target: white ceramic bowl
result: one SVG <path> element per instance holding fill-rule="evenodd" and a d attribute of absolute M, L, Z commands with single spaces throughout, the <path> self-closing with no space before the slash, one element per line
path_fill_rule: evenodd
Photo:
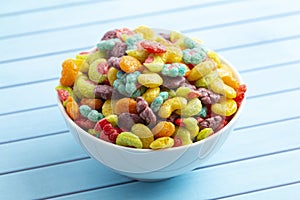
<path fill-rule="evenodd" d="M 70 131 L 80 144 L 90 156 L 109 168 L 118 173 L 134 179 L 145 181 L 155 181 L 174 177 L 197 168 L 216 152 L 222 145 L 232 130 L 243 109 L 245 102 L 245 98 L 244 100 L 233 118 L 224 128 L 207 138 L 189 145 L 166 149 L 159 150 L 143 149 L 138 149 L 120 146 L 102 140 L 91 135 L 77 125 L 70 119 L 58 98 L 58 106 L 63 116 Z M 222 62 L 224 62 L 232 68 L 240 82 L 243 83 L 242 79 L 234 67 L 227 61 L 220 56 Z"/>

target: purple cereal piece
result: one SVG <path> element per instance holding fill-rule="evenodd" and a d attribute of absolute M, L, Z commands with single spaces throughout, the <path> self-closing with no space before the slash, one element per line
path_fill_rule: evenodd
<path fill-rule="evenodd" d="M 110 57 L 107 62 L 109 67 L 113 67 L 119 70 L 120 70 L 120 65 L 119 65 L 121 58 L 117 57 Z"/>
<path fill-rule="evenodd" d="M 121 42 L 116 42 L 115 45 L 112 50 L 107 52 L 107 56 L 108 58 L 113 57 L 121 57 L 126 54 L 127 45 L 125 43 Z"/>
<path fill-rule="evenodd" d="M 174 89 L 179 87 L 185 82 L 185 78 L 183 77 L 177 76 L 179 77 L 160 76 L 163 78 L 163 86 L 169 89 Z"/>
<path fill-rule="evenodd" d="M 155 126 L 156 122 L 156 116 L 153 112 L 150 107 L 146 107 L 139 115 L 146 123 L 147 125 L 151 127 L 154 126 Z"/>
<path fill-rule="evenodd" d="M 223 120 L 223 117 L 222 117 L 218 115 L 216 116 L 214 116 L 206 119 L 199 124 L 199 125 L 202 129 L 205 128 L 211 128 L 215 131 L 216 131 L 218 127 L 222 124 Z"/>
<path fill-rule="evenodd" d="M 144 97 L 137 97 L 136 102 L 137 102 L 136 109 L 138 113 L 140 113 L 144 110 L 149 106 L 147 102 L 142 98 Z"/>
<path fill-rule="evenodd" d="M 159 33 L 160 36 L 169 41 L 171 41 L 170 38 L 170 34 L 163 33 Z"/>
<path fill-rule="evenodd" d="M 94 90 L 94 93 L 97 98 L 101 98 L 107 100 L 107 99 L 111 99 L 113 91 L 113 87 L 106 85 L 97 85 Z"/>
<path fill-rule="evenodd" d="M 221 97 L 220 95 L 213 92 L 205 88 L 198 88 L 197 91 L 201 93 L 200 94 L 199 98 L 203 104 L 207 105 L 212 104 L 219 102 Z"/>
<path fill-rule="evenodd" d="M 116 30 L 112 30 L 107 32 L 106 32 L 102 38 L 101 40 L 106 40 L 110 39 L 117 38 L 117 36 L 116 32 L 117 34 Z"/>
<path fill-rule="evenodd" d="M 125 129 L 126 131 L 130 130 L 133 125 L 137 123 L 144 123 L 144 122 L 141 117 L 138 116 L 140 115 L 129 113 L 121 113 L 118 117 L 118 125 L 121 129 Z"/>

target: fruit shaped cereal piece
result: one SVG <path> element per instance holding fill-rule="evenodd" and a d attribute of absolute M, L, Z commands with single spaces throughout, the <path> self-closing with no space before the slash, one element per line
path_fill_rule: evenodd
<path fill-rule="evenodd" d="M 130 147 L 134 147 L 139 149 L 143 147 L 143 143 L 142 142 L 137 135 L 134 134 L 130 132 L 123 132 L 119 134 L 116 140 L 116 144 L 118 145 Z"/>
<path fill-rule="evenodd" d="M 233 88 L 234 89 L 238 89 L 240 85 L 240 84 L 237 78 L 235 77 L 234 73 L 228 65 L 222 64 L 221 64 L 219 68 L 217 70 L 219 75 L 225 84 Z"/>
<path fill-rule="evenodd" d="M 111 67 L 110 67 L 108 71 L 107 76 L 109 82 L 112 87 L 114 82 L 117 78 L 117 74 L 119 70 L 115 69 L 117 68 Z"/>
<path fill-rule="evenodd" d="M 77 103 L 72 96 L 69 96 L 67 100 L 66 101 L 66 110 L 67 114 L 71 117 L 71 119 L 75 120 L 80 117 L 79 107 Z"/>
<path fill-rule="evenodd" d="M 92 98 L 94 99 L 82 98 L 80 102 L 81 105 L 86 105 L 90 107 L 91 109 L 95 109 L 97 110 L 101 108 L 103 104 L 103 103 L 100 99 Z"/>
<path fill-rule="evenodd" d="M 127 50 L 126 52 L 128 56 L 134 57 L 140 61 L 141 63 L 145 62 L 145 61 L 147 58 L 149 54 L 149 52 L 143 49 L 130 49 L 132 50 Z"/>
<path fill-rule="evenodd" d="M 216 114 L 224 116 L 230 116 L 234 114 L 237 110 L 237 103 L 232 99 L 225 99 L 218 103 L 216 103 L 211 106 L 211 110 Z"/>
<path fill-rule="evenodd" d="M 150 105 L 159 94 L 160 92 L 160 88 L 158 87 L 154 87 L 156 88 L 151 88 L 147 89 L 145 93 L 142 96 L 145 100 Z"/>
<path fill-rule="evenodd" d="M 96 60 L 100 58 L 105 58 L 106 56 L 106 54 L 104 52 L 100 51 L 96 51 L 94 52 L 90 52 L 87 56 L 86 58 L 81 65 L 79 70 L 81 71 L 79 72 L 87 73 L 89 70 L 90 65 Z"/>
<path fill-rule="evenodd" d="M 90 80 L 95 82 L 96 83 L 101 83 L 106 80 L 107 76 L 108 69 L 108 65 L 106 60 L 102 58 L 96 60 L 90 65 L 89 69 L 88 74 Z"/>
<path fill-rule="evenodd" d="M 201 130 L 198 134 L 196 138 L 197 142 L 198 141 L 202 140 L 213 134 L 214 132 L 212 128 L 205 128 Z"/>
<path fill-rule="evenodd" d="M 164 62 L 160 56 L 154 54 L 150 54 L 146 60 L 145 59 L 144 66 L 148 69 L 150 70 L 148 71 L 155 72 L 159 72 L 163 69 L 164 65 Z"/>
<path fill-rule="evenodd" d="M 96 84 L 88 79 L 88 77 L 84 74 L 80 74 L 82 75 L 77 76 L 77 78 L 75 82 L 76 87 L 81 96 L 87 98 L 95 98 L 94 90 L 96 86 Z"/>
<path fill-rule="evenodd" d="M 236 98 L 233 99 L 236 101 L 238 107 L 240 107 L 240 105 L 243 100 L 245 96 L 245 91 L 246 93 L 247 88 L 245 84 L 241 84 L 237 90 L 235 91 L 237 91 L 237 95 Z"/>
<path fill-rule="evenodd" d="M 73 97 L 73 93 L 72 88 L 65 86 L 60 85 L 55 88 L 57 92 L 59 99 L 64 105 L 65 103 L 65 101 L 69 98 L 67 97 L 71 96 Z"/>
<path fill-rule="evenodd" d="M 182 145 L 186 145 L 194 143 L 193 142 L 191 138 L 191 134 L 190 134 L 189 130 L 184 127 L 177 127 L 175 131 L 175 133 L 174 137 L 177 137 L 181 139 Z"/>
<path fill-rule="evenodd" d="M 121 59 L 120 63 L 120 67 L 123 71 L 127 73 L 131 73 L 137 71 L 142 70 L 143 66 L 140 62 L 139 60 L 134 57 L 130 56 L 123 56 Z"/>
<path fill-rule="evenodd" d="M 156 35 L 154 31 L 150 28 L 146 26 L 138 26 L 138 27 L 134 29 L 134 32 L 141 34 L 144 39 L 148 40 L 152 40 L 154 39 Z"/>
<path fill-rule="evenodd" d="M 162 137 L 158 138 L 151 143 L 150 146 L 151 149 L 164 149 L 173 147 L 174 143 L 174 139 L 170 137 Z"/>
<path fill-rule="evenodd" d="M 216 69 L 216 64 L 214 62 L 210 61 L 203 61 L 205 62 L 201 62 L 194 67 L 191 71 L 188 77 L 187 76 L 188 81 L 196 81 L 205 76 L 211 72 Z"/>
<path fill-rule="evenodd" d="M 130 98 L 121 98 L 123 99 L 119 99 L 116 103 L 114 109 L 114 113 L 118 115 L 122 113 L 127 113 L 125 112 L 137 114 L 137 110 L 136 109 L 137 103 L 134 99 Z"/>
<path fill-rule="evenodd" d="M 142 85 L 149 88 L 154 88 L 158 87 L 163 84 L 163 79 L 161 78 L 159 74 L 155 73 L 148 73 L 146 74 L 140 74 L 138 77 L 138 82 Z"/>
<path fill-rule="evenodd" d="M 131 132 L 136 135 L 138 136 L 141 141 L 143 145 L 143 148 L 149 148 L 150 144 L 154 141 L 154 139 L 153 135 L 151 131 L 148 127 L 143 124 L 139 123 L 135 124 L 131 127 Z"/>
<path fill-rule="evenodd" d="M 66 59 L 62 64 L 62 69 L 60 81 L 61 85 L 65 86 L 69 86 L 69 87 L 73 86 L 74 83 L 76 79 L 78 72 L 79 69 L 76 64 L 74 60 L 72 59 Z"/>
<path fill-rule="evenodd" d="M 167 52 L 166 47 L 165 47 L 158 42 L 149 40 L 143 40 L 140 44 L 144 49 L 150 53 L 157 54 L 161 54 Z"/>
<path fill-rule="evenodd" d="M 173 135 L 175 131 L 175 125 L 173 123 L 165 121 L 162 121 L 158 123 L 157 124 L 155 127 L 153 127 L 151 131 L 155 138 L 164 137 L 169 137 Z"/>

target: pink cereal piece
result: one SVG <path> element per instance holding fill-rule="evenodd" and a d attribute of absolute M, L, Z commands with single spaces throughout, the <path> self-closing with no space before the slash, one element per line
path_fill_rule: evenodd
<path fill-rule="evenodd" d="M 182 142 L 181 138 L 177 137 L 179 136 L 174 136 L 173 140 L 174 138 L 174 143 L 173 147 L 175 147 L 182 146 Z"/>

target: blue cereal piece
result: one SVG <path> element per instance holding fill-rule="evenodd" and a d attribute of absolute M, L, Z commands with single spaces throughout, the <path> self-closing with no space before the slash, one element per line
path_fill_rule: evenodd
<path fill-rule="evenodd" d="M 165 64 L 161 72 L 163 75 L 171 77 L 175 77 L 182 76 L 180 77 L 184 76 L 187 70 L 187 66 L 185 64 L 179 63 L 173 63 L 171 64 Z"/>
<path fill-rule="evenodd" d="M 103 118 L 104 116 L 96 110 L 92 110 L 88 115 L 87 117 L 90 121 L 95 122 L 97 122 Z"/>
<path fill-rule="evenodd" d="M 158 97 L 155 98 L 151 104 L 150 107 L 151 108 L 153 112 L 157 112 L 160 108 L 164 101 L 168 99 L 169 97 L 169 96 L 168 92 L 164 91 L 166 92 L 160 92 L 160 95 L 159 93 Z"/>
<path fill-rule="evenodd" d="M 183 61 L 188 64 L 191 64 L 196 65 L 203 61 L 206 57 L 206 54 L 204 50 L 202 49 L 204 48 L 194 48 L 192 49 L 187 49 L 183 50 Z"/>
<path fill-rule="evenodd" d="M 115 43 L 120 42 L 121 42 L 121 40 L 117 38 L 113 38 L 113 39 L 104 40 L 100 41 L 97 45 L 98 50 L 103 51 L 110 51 L 114 48 L 115 44 Z"/>
<path fill-rule="evenodd" d="M 117 74 L 117 79 L 114 81 L 113 86 L 119 93 L 125 96 L 130 97 L 136 97 L 140 96 L 142 91 L 137 89 L 137 85 L 136 87 L 138 77 L 140 74 L 139 70 L 132 73 L 127 74 L 121 71 L 120 70 Z"/>
<path fill-rule="evenodd" d="M 127 50 L 133 50 L 137 49 L 137 44 L 138 42 L 143 40 L 142 35 L 138 34 L 136 34 L 130 37 L 126 38 L 126 42 L 125 42 L 127 46 Z"/>
<path fill-rule="evenodd" d="M 81 115 L 85 117 L 89 116 L 87 115 L 93 110 L 87 105 L 82 105 L 79 107 L 80 113 Z"/>
<path fill-rule="evenodd" d="M 187 36 L 184 40 L 184 44 L 187 49 L 189 49 L 198 48 L 200 46 L 199 43 L 198 43 L 192 39 L 188 37 Z"/>

